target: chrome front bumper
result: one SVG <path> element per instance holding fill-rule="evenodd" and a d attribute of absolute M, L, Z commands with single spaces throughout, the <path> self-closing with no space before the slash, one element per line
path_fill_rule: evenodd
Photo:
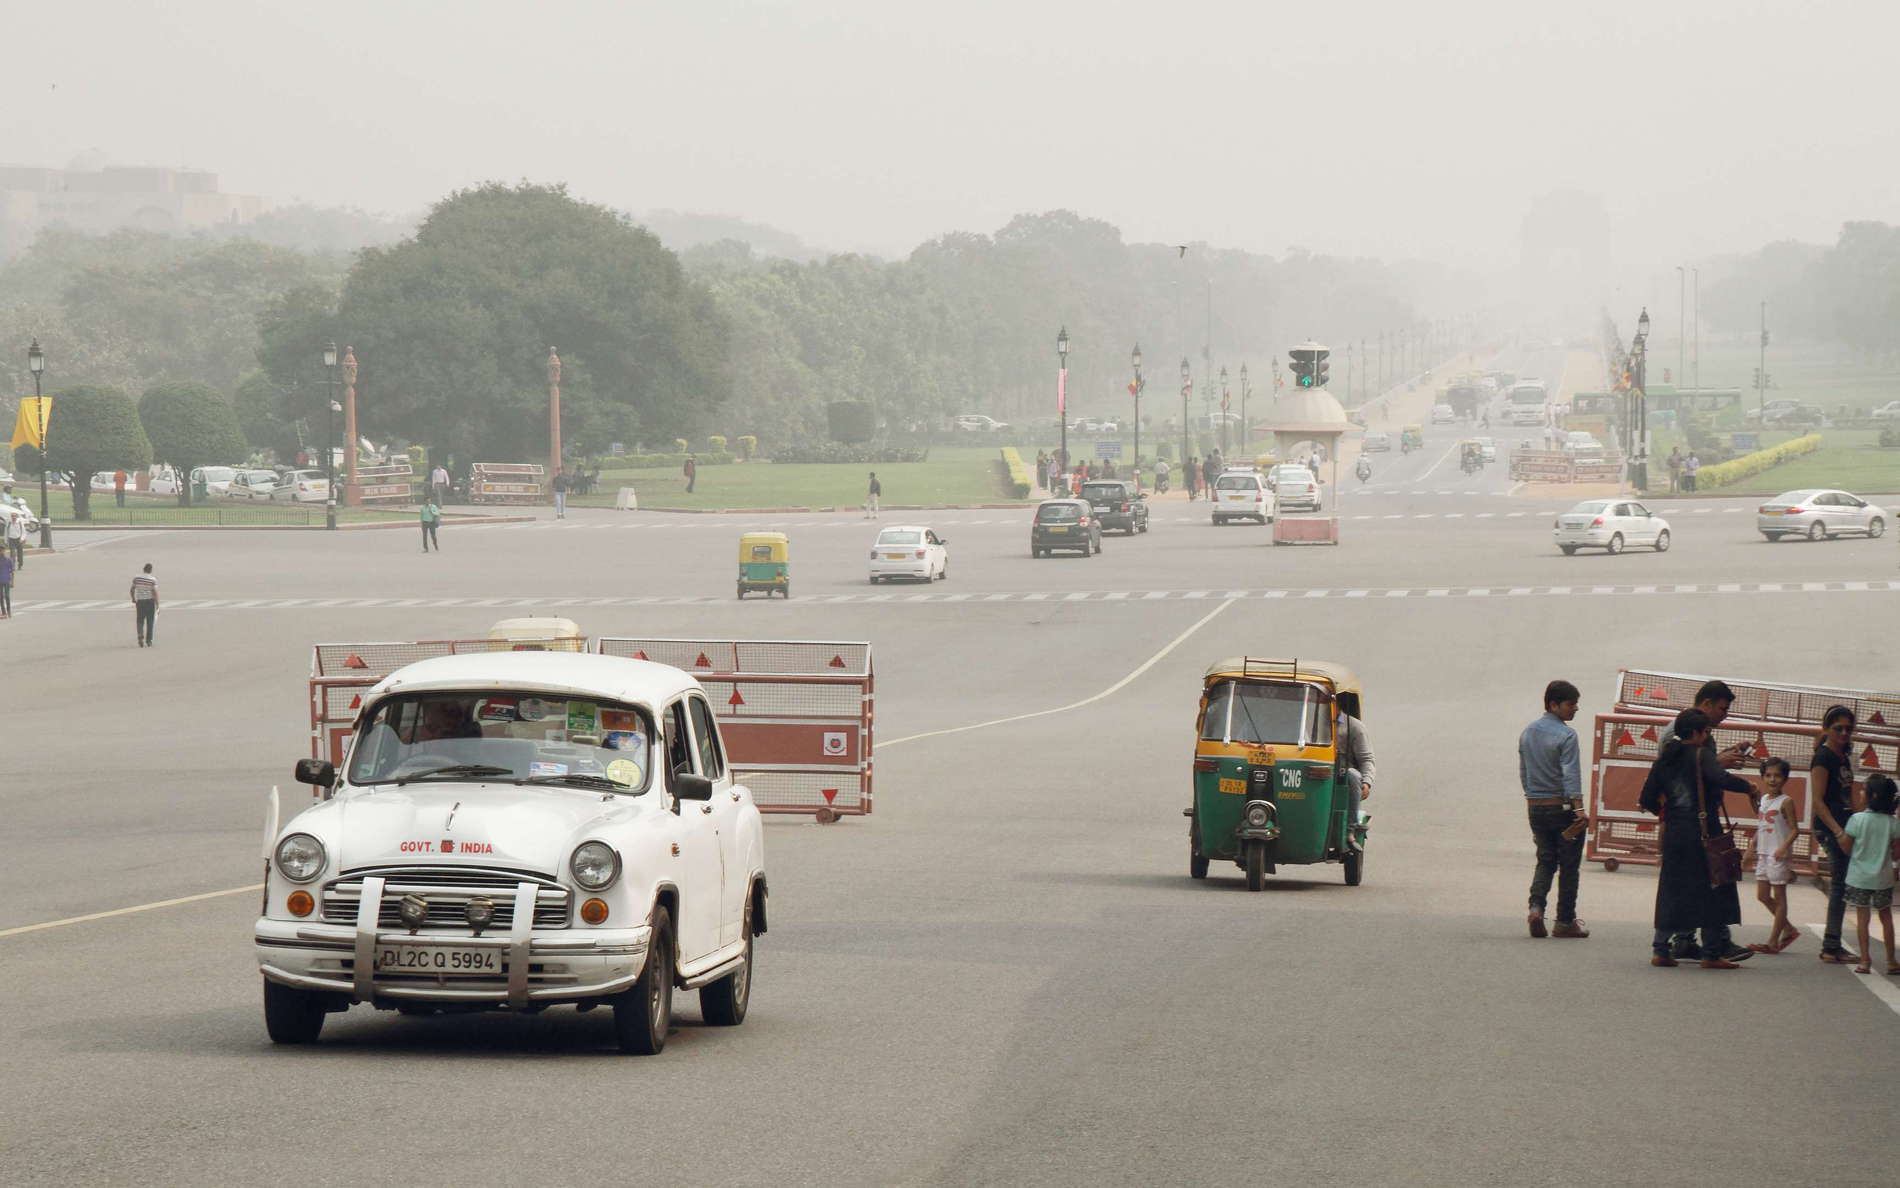
<path fill-rule="evenodd" d="M 261 971 L 268 980 L 299 989 L 346 995 L 353 1004 L 386 1000 L 498 1004 L 520 1009 L 532 1003 L 593 999 L 631 988 L 644 968 L 652 932 L 645 924 L 623 929 L 533 930 L 533 907 L 540 884 L 522 882 L 515 887 L 514 922 L 504 933 L 483 936 L 435 931 L 419 934 L 379 927 L 383 878 L 367 877 L 354 925 L 264 918 L 256 922 L 254 940 Z M 504 979 L 417 975 L 377 978 L 374 955 L 379 944 L 501 949 L 506 970 Z"/>

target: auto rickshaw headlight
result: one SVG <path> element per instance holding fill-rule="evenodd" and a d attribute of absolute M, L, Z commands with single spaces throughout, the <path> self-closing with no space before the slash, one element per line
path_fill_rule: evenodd
<path fill-rule="evenodd" d="M 1271 815 L 1269 809 L 1265 804 L 1257 802 L 1248 806 L 1245 812 L 1245 818 L 1247 825 L 1251 828 L 1264 828 L 1269 824 Z"/>

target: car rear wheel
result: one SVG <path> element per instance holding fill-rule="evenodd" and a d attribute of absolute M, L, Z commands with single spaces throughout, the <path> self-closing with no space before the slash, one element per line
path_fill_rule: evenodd
<path fill-rule="evenodd" d="M 1784 534 L 1777 532 L 1764 532 L 1763 535 L 1771 543 L 1780 541 Z"/>
<path fill-rule="evenodd" d="M 615 997 L 613 1003 L 614 1030 L 620 1046 L 628 1052 L 644 1055 L 658 1054 L 664 1047 L 671 1024 L 673 981 L 670 916 L 665 906 L 655 907 L 645 968 L 634 986 Z"/>
<path fill-rule="evenodd" d="M 1560 545 L 1559 548 L 1564 555 L 1569 556 L 1575 554 L 1578 546 L 1572 545 Z"/>
<path fill-rule="evenodd" d="M 1867 530 L 1867 534 L 1870 539 L 1880 537 L 1884 531 L 1884 519 L 1875 516 L 1869 523 Z"/>
<path fill-rule="evenodd" d="M 322 1029 L 325 1013 L 322 1000 L 318 994 L 282 985 L 266 979 L 263 984 L 265 1022 L 270 1039 L 276 1044 L 304 1044 L 314 1042 Z"/>
<path fill-rule="evenodd" d="M 1610 555 L 1619 555 L 1623 550 L 1624 541 L 1621 534 L 1617 533 L 1612 536 L 1607 546 L 1607 550 Z"/>
<path fill-rule="evenodd" d="M 1666 552 L 1670 546 L 1670 534 L 1668 530 L 1664 530 L 1659 533 L 1654 546 L 1656 552 Z"/>
<path fill-rule="evenodd" d="M 1823 539 L 1827 536 L 1826 529 L 1818 520 L 1811 524 L 1807 532 L 1807 536 L 1810 541 L 1819 541 Z"/>
<path fill-rule="evenodd" d="M 700 990 L 701 1011 L 706 1024 L 714 1026 L 735 1026 L 743 1022 L 747 1012 L 752 984 L 754 955 L 754 939 L 751 925 L 752 903 L 748 895 L 742 923 L 742 935 L 744 942 L 743 963 L 735 972 L 704 987 Z"/>

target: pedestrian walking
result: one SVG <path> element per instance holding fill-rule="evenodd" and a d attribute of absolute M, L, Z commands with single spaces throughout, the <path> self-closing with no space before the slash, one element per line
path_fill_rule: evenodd
<path fill-rule="evenodd" d="M 140 647 L 153 646 L 156 614 L 159 607 L 159 597 L 152 564 L 148 562 L 144 564 L 141 572 L 132 579 L 129 593 L 135 613 L 135 629 Z"/>
<path fill-rule="evenodd" d="M 879 502 L 882 491 L 881 485 L 874 472 L 869 472 L 866 498 L 864 506 L 865 518 L 879 518 Z"/>
<path fill-rule="evenodd" d="M 1700 466 L 1699 458 L 1692 450 L 1687 457 L 1683 464 L 1684 490 L 1689 493 L 1696 493 L 1698 489 L 1698 474 Z"/>
<path fill-rule="evenodd" d="M 1824 712 L 1821 737 L 1812 758 L 1807 785 L 1812 805 L 1812 833 L 1827 856 L 1829 869 L 1828 904 L 1820 960 L 1833 964 L 1846 964 L 1857 959 L 1854 953 L 1845 949 L 1841 941 L 1846 902 L 1849 835 L 1844 828 L 1857 806 L 1849 750 L 1858 719 L 1850 708 L 1838 704 Z"/>
<path fill-rule="evenodd" d="M 1791 854 L 1796 832 L 1794 801 L 1784 792 L 1791 766 L 1783 759 L 1771 757 L 1762 762 L 1759 770 L 1763 781 L 1763 792 L 1758 808 L 1758 828 L 1751 842 L 1757 853 L 1755 872 L 1758 901 L 1771 915 L 1771 931 L 1767 942 L 1747 946 L 1751 951 L 1774 954 L 1786 950 L 1801 933 L 1787 919 L 1787 888 L 1792 881 Z"/>
<path fill-rule="evenodd" d="M 1708 715 L 1691 707 L 1676 716 L 1673 739 L 1663 745 L 1648 774 L 1638 802 L 1641 808 L 1661 819 L 1661 865 L 1656 894 L 1651 965 L 1672 968 L 1679 963 L 1671 950 L 1671 936 L 1681 931 L 1701 931 L 1700 966 L 1705 969 L 1738 969 L 1741 965 L 1727 956 L 1732 948 L 1729 927 L 1740 922 L 1739 894 L 1734 882 L 1717 883 L 1712 879 L 1707 841 L 1723 830 L 1722 790 L 1709 788 L 1705 781 L 1703 749 L 1713 728 Z"/>
<path fill-rule="evenodd" d="M 433 544 L 436 552 L 441 551 L 437 534 L 442 511 L 433 498 L 422 504 L 420 511 L 420 524 L 422 536 L 422 551 L 428 552 Z"/>
<path fill-rule="evenodd" d="M 1710 736 L 1699 749 L 1697 759 L 1703 781 L 1713 798 L 1735 792 L 1757 799 L 1760 793 L 1744 779 L 1730 775 L 1728 769 L 1738 768 L 1748 761 L 1750 748 L 1746 740 L 1717 751 L 1712 732 L 1729 717 L 1735 695 L 1727 683 L 1718 679 L 1706 682 L 1695 691 L 1691 707 L 1706 715 L 1710 724 Z M 1694 927 L 1679 930 L 1669 938 L 1670 954 L 1677 959 L 1694 959 L 1700 954 Z M 1755 950 L 1731 943 L 1723 955 L 1727 960 L 1737 962 L 1749 959 Z M 1659 749 L 1677 737 L 1673 725 L 1659 738 Z"/>
<path fill-rule="evenodd" d="M 565 518 L 566 502 L 571 483 L 564 469 L 557 469 L 553 482 L 553 492 L 557 519 Z"/>
<path fill-rule="evenodd" d="M 16 570 L 24 570 L 25 514 L 15 514 L 7 518 L 5 526 L 5 546 L 14 563 Z"/>
<path fill-rule="evenodd" d="M 1039 450 L 1036 459 L 1036 481 L 1038 489 L 1046 491 L 1049 489 L 1048 479 L 1049 473 L 1049 461 L 1047 453 Z"/>
<path fill-rule="evenodd" d="M 128 476 L 122 468 L 115 471 L 113 478 L 116 505 L 120 507 L 125 506 L 125 492 Z"/>
<path fill-rule="evenodd" d="M 1900 963 L 1896 962 L 1891 904 L 1895 882 L 1893 844 L 1900 831 L 1895 815 L 1896 801 L 1900 796 L 1893 779 L 1881 773 L 1868 778 L 1866 789 L 1866 808 L 1850 817 L 1844 831 L 1852 840 L 1847 882 L 1847 901 L 1856 908 L 1858 936 L 1862 957 L 1854 972 L 1865 975 L 1871 972 L 1870 916 L 1877 910 L 1880 919 L 1886 956 L 1885 973 L 1900 976 Z"/>
<path fill-rule="evenodd" d="M 438 504 L 447 502 L 449 497 L 450 478 L 447 469 L 439 461 L 431 472 L 430 483 L 433 488 L 434 500 Z"/>
<path fill-rule="evenodd" d="M 1568 725 L 1577 713 L 1581 693 L 1573 683 L 1560 679 L 1549 682 L 1544 692 L 1544 712 L 1521 732 L 1518 744 L 1520 782 L 1536 851 L 1536 863 L 1529 891 L 1527 923 L 1531 937 L 1586 938 L 1590 932 L 1575 915 L 1586 821 L 1581 815 L 1582 798 L 1579 743 L 1575 730 Z M 1559 894 L 1554 927 L 1546 928 L 1547 899 L 1554 877 Z"/>
<path fill-rule="evenodd" d="M 15 572 L 15 564 L 10 551 L 0 551 L 0 618 L 11 618 L 11 596 Z"/>
<path fill-rule="evenodd" d="M 1218 450 L 1204 459 L 1202 466 L 1203 490 L 1209 493 L 1209 499 L 1220 472 L 1220 464 Z"/>
<path fill-rule="evenodd" d="M 1155 465 L 1155 483 L 1157 492 L 1163 494 L 1170 490 L 1171 464 L 1166 458 L 1157 458 Z"/>
<path fill-rule="evenodd" d="M 1184 476 L 1188 486 L 1190 501 L 1197 500 L 1201 473 L 1198 456 L 1190 456 L 1186 464 Z"/>
<path fill-rule="evenodd" d="M 690 453 L 683 464 L 683 474 L 686 480 L 686 494 L 692 494 L 695 488 L 697 471 L 696 456 Z"/>
<path fill-rule="evenodd" d="M 1673 446 L 1667 460 L 1667 464 L 1671 494 L 1678 494 L 1681 490 L 1682 475 L 1684 460 L 1680 446 Z"/>

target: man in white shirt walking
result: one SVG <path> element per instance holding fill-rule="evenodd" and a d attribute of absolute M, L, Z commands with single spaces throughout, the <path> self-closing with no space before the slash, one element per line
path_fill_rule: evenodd
<path fill-rule="evenodd" d="M 156 614 L 159 604 L 159 599 L 152 564 L 148 562 L 143 565 L 142 572 L 133 578 L 130 589 L 130 598 L 135 611 L 135 627 L 140 647 L 152 646 Z"/>

